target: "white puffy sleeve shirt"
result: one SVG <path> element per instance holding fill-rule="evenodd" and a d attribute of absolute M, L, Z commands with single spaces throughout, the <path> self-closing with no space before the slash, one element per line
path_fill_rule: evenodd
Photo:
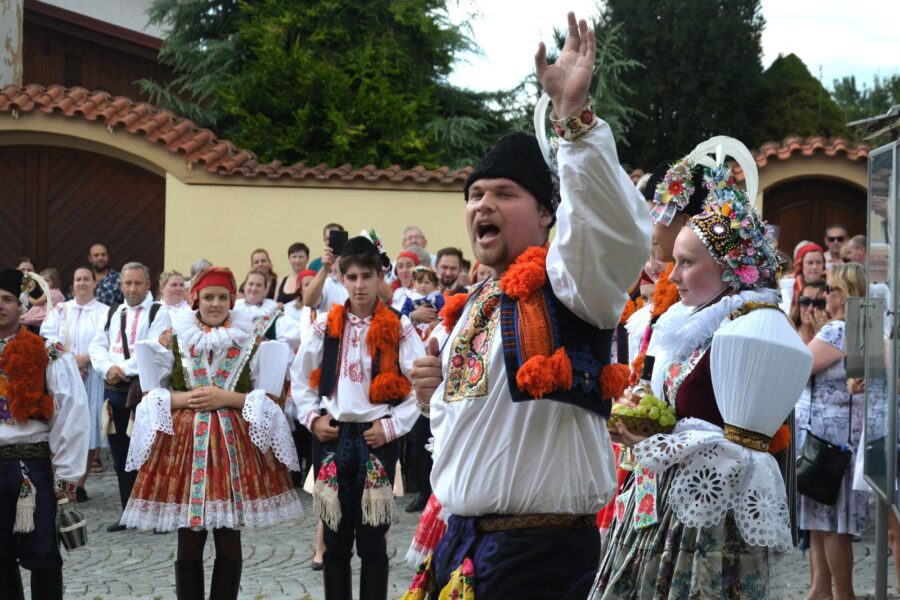
<path fill-rule="evenodd" d="M 434 437 L 434 465 L 430 479 L 437 499 L 450 513 L 460 515 L 555 513 L 587 514 L 596 512 L 611 499 L 616 487 L 615 468 L 611 443 L 603 418 L 571 405 L 546 399 L 514 403 L 510 398 L 499 327 L 490 336 L 484 396 L 445 401 L 445 385 L 450 351 L 442 354 L 445 379 L 431 399 L 431 424 Z M 590 133 L 576 142 L 561 141 L 559 156 L 562 202 L 557 212 L 557 234 L 548 252 L 547 269 L 554 292 L 561 301 L 580 318 L 603 329 L 616 326 L 628 294 L 650 251 L 651 221 L 644 202 L 619 164 L 609 126 L 602 122 Z M 450 349 L 467 322 L 468 312 L 460 317 L 444 350 Z M 496 309 L 492 319 L 500 320 Z"/>
<path fill-rule="evenodd" d="M 339 361 L 339 376 L 336 391 L 333 395 L 319 398 L 318 390 L 308 383 L 312 372 L 321 366 L 323 354 L 327 314 L 321 314 L 301 343 L 301 347 L 291 367 L 292 397 L 298 418 L 303 425 L 311 429 L 312 421 L 320 415 L 320 409 L 325 409 L 330 416 L 338 421 L 351 422 L 369 422 L 388 417 L 385 432 L 389 442 L 411 431 L 419 415 L 413 390 L 400 405 L 374 404 L 369 401 L 369 388 L 371 381 L 371 358 L 366 347 L 366 338 L 372 318 L 360 319 L 347 311 Z M 401 329 L 399 347 L 399 363 L 401 373 L 409 379 L 414 359 L 425 354 L 423 343 L 408 318 L 404 316 L 401 320 Z"/>

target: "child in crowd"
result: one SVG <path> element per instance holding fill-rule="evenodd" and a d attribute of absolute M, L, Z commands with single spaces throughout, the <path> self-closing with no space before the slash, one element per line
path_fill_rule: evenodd
<path fill-rule="evenodd" d="M 424 305 L 429 306 L 439 313 L 444 305 L 444 298 L 440 292 L 437 274 L 427 267 L 417 266 L 413 272 L 413 291 L 405 301 L 401 311 L 403 315 L 408 317 L 415 310 Z M 420 323 L 417 328 L 422 338 L 427 338 L 437 321 L 429 323 Z"/>

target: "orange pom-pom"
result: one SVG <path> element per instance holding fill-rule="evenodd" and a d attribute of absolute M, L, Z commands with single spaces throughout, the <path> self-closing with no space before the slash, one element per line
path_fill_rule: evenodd
<path fill-rule="evenodd" d="M 46 369 L 49 361 L 42 338 L 22 328 L 16 337 L 9 342 L 3 354 L 4 362 L 4 370 L 7 374 L 9 407 L 11 417 L 17 422 L 24 422 L 31 418 L 50 420 L 54 411 L 53 399 L 45 392 Z"/>
<path fill-rule="evenodd" d="M 656 284 L 653 297 L 653 308 L 651 312 L 651 317 L 655 319 L 665 313 L 669 308 L 681 299 L 676 286 L 669 281 L 669 277 L 674 268 L 674 263 L 669 263 L 667 268 L 660 276 Z"/>
<path fill-rule="evenodd" d="M 334 338 L 341 338 L 344 326 L 344 305 L 334 304 L 327 317 L 326 326 L 327 336 Z"/>
<path fill-rule="evenodd" d="M 549 392 L 565 390 L 570 388 L 572 384 L 572 370 L 571 363 L 563 347 L 559 348 L 549 357 L 541 355 L 531 357 L 520 366 L 516 375 L 516 381 L 519 389 L 528 393 L 535 399 L 540 399 Z"/>
<path fill-rule="evenodd" d="M 452 331 L 461 316 L 469 296 L 468 294 L 458 293 L 445 298 L 445 303 L 439 314 L 442 321 L 443 326 L 448 333 Z"/>
<path fill-rule="evenodd" d="M 600 384 L 601 382 L 601 392 L 604 399 L 614 398 L 618 398 L 623 394 L 628 382 L 630 371 L 627 365 L 616 363 L 612 363 L 604 367 L 601 373 Z"/>
<path fill-rule="evenodd" d="M 784 423 L 776 432 L 769 445 L 768 453 L 772 454 L 776 454 L 788 449 L 791 437 L 790 428 Z"/>
<path fill-rule="evenodd" d="M 620 324 L 624 325 L 637 309 L 635 302 L 629 298 L 624 307 L 623 311 L 620 317 Z"/>
<path fill-rule="evenodd" d="M 500 286 L 504 293 L 515 299 L 524 298 L 542 287 L 546 280 L 546 260 L 547 250 L 542 247 L 531 247 L 521 254 L 505 272 L 500 281 Z"/>
<path fill-rule="evenodd" d="M 410 382 L 404 376 L 392 373 L 380 373 L 372 382 L 370 386 L 370 401 L 374 404 L 383 404 L 403 400 L 409 395 L 410 389 Z"/>
<path fill-rule="evenodd" d="M 312 372 L 310 376 L 309 381 L 311 388 L 318 389 L 321 379 L 321 375 L 322 371 L 321 368 L 317 368 Z"/>
<path fill-rule="evenodd" d="M 639 353 L 631 363 L 631 373 L 629 377 L 629 384 L 633 386 L 637 384 L 643 369 L 646 353 Z"/>

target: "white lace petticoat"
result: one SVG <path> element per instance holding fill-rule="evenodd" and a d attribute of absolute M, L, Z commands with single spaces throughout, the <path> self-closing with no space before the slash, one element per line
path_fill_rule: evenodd
<path fill-rule="evenodd" d="M 660 473 L 669 468 L 677 468 L 670 485 L 668 500 L 677 519 L 689 527 L 703 527 L 717 524 L 731 509 L 744 540 L 751 545 L 772 547 L 785 553 L 793 548 L 786 494 L 782 477 L 774 457 L 767 453 L 749 449 L 725 439 L 723 429 L 700 419 L 690 418 L 679 421 L 672 434 L 657 434 L 634 446 L 635 459 L 645 468 Z"/>

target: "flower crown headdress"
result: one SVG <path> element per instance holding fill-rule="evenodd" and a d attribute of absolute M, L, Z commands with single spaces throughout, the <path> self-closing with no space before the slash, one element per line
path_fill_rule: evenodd
<path fill-rule="evenodd" d="M 778 271 L 778 262 L 774 239 L 767 223 L 761 219 L 752 206 L 758 187 L 758 174 L 755 161 L 747 148 L 736 139 L 724 136 L 717 136 L 698 145 L 688 158 L 705 167 L 704 184 L 709 192 L 703 212 L 691 218 L 688 225 L 698 236 L 717 263 L 724 267 L 723 281 L 735 290 L 774 286 Z M 725 161 L 727 155 L 736 160 L 743 170 L 747 192 L 738 188 Z M 710 157 L 709 153 L 716 153 L 715 161 Z"/>
<path fill-rule="evenodd" d="M 672 165 L 666 173 L 663 179 L 656 187 L 653 200 L 654 205 L 650 212 L 654 221 L 669 225 L 679 211 L 683 211 L 689 203 L 691 198 L 695 191 L 693 180 L 693 170 L 695 165 L 690 157 L 685 157 Z"/>

